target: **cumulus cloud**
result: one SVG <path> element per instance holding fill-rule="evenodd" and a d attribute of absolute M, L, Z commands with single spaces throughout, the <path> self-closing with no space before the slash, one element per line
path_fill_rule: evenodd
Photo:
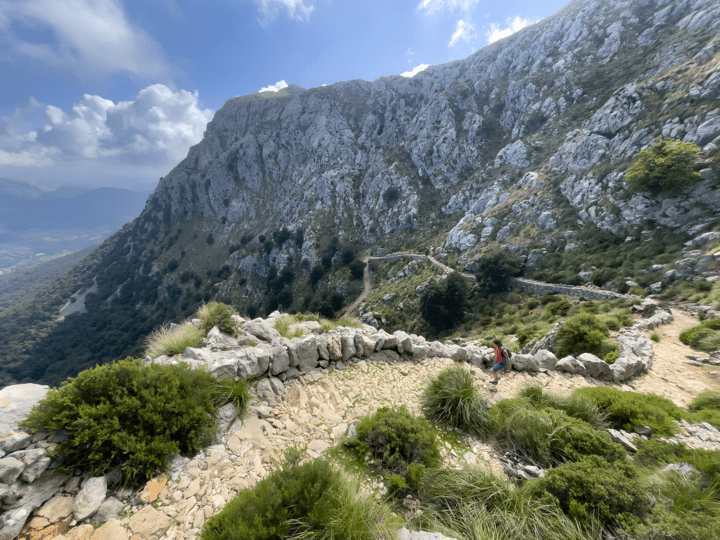
<path fill-rule="evenodd" d="M 260 92 L 258 93 L 271 91 L 272 92 L 277 92 L 282 89 L 287 87 L 288 85 L 284 80 L 280 80 L 282 81 L 279 81 L 273 85 L 269 85 L 268 87 L 263 87 L 257 92 Z"/>
<path fill-rule="evenodd" d="M 423 71 L 429 67 L 429 64 L 420 64 L 414 68 L 410 71 L 408 71 L 401 73 L 401 76 L 410 78 Z"/>
<path fill-rule="evenodd" d="M 67 112 L 51 104 L 45 107 L 46 124 L 42 128 L 19 133 L 18 126 L 22 123 L 23 111 L 19 110 L 9 116 L 0 118 L 0 165 L 23 167 L 56 165 L 62 162 L 90 162 L 110 164 L 121 163 L 125 166 L 146 165 L 164 166 L 173 165 L 184 158 L 190 146 L 200 141 L 213 111 L 201 109 L 198 104 L 198 94 L 183 90 L 173 91 L 160 83 L 141 89 L 135 100 L 116 102 L 88 93 Z M 8 135 L 15 135 L 14 144 L 9 143 Z"/>
<path fill-rule="evenodd" d="M 260 16 L 258 20 L 260 25 L 264 28 L 276 20 L 280 13 L 284 12 L 289 18 L 301 21 L 308 21 L 311 13 L 315 10 L 313 5 L 305 5 L 304 0 L 254 0 L 259 12 Z"/>
<path fill-rule="evenodd" d="M 417 8 L 420 11 L 425 11 L 428 15 L 438 11 L 451 11 L 458 10 L 468 12 L 476 4 L 480 1 L 478 0 L 421 0 Z"/>
<path fill-rule="evenodd" d="M 502 29 L 496 24 L 491 24 L 491 30 L 486 33 L 488 39 L 488 43 L 494 43 L 494 42 L 509 36 L 533 23 L 534 22 L 517 16 L 513 20 L 508 23 L 508 27 Z"/>
<path fill-rule="evenodd" d="M 457 22 L 456 29 L 451 38 L 448 44 L 448 48 L 454 46 L 459 40 L 468 41 L 478 36 L 476 34 L 472 33 L 475 29 L 472 24 L 468 23 L 461 19 Z"/>
<path fill-rule="evenodd" d="M 0 29 L 15 52 L 54 67 L 81 73 L 85 76 L 94 73 L 103 74 L 119 72 L 128 72 L 144 76 L 155 77 L 167 74 L 170 70 L 160 46 L 149 34 L 130 22 L 118 2 L 113 0 L 0 0 Z M 19 34 L 15 29 L 32 29 L 39 37 L 33 41 L 27 33 Z"/>

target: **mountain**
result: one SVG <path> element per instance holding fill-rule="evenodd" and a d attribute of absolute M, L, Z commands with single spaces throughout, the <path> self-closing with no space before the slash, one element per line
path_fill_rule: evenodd
<path fill-rule="evenodd" d="M 69 274 L 28 323 L 35 336 L 16 331 L 4 337 L 11 352 L 3 361 L 3 379 L 56 382 L 84 367 L 125 354 L 140 354 L 143 337 L 156 325 L 189 316 L 203 300 L 229 301 L 250 316 L 278 308 L 331 312 L 353 300 L 361 291 L 356 260 L 364 254 L 378 255 L 399 250 L 430 252 L 456 267 L 472 271 L 484 250 L 502 246 L 524 255 L 526 276 L 573 283 L 588 278 L 610 288 L 622 288 L 631 277 L 645 286 L 674 276 L 679 279 L 711 277 L 718 263 L 707 251 L 718 244 L 720 189 L 717 172 L 720 125 L 720 4 L 710 0 L 575 0 L 554 15 L 460 61 L 431 67 L 411 78 L 386 77 L 370 82 L 355 80 L 306 90 L 297 86 L 229 100 L 208 124 L 204 138 L 159 184 L 142 213 Z M 697 143 L 703 149 L 694 163 L 701 179 L 684 190 L 656 194 L 631 191 L 624 176 L 640 151 L 649 148 L 659 136 Z M 85 301 L 85 311 L 57 321 L 57 308 L 73 294 L 96 285 Z"/>
<path fill-rule="evenodd" d="M 137 217 L 144 207 L 148 194 L 121 189 L 63 185 L 51 188 L 14 180 L 0 179 L 0 268 L 30 266 L 58 255 L 99 243 L 126 223 Z"/>

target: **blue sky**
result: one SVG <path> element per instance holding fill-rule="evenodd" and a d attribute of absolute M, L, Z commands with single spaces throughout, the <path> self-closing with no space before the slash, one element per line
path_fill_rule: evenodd
<path fill-rule="evenodd" d="M 0 177 L 40 181 L 56 181 L 132 188 L 151 187 L 187 154 L 188 147 L 200 141 L 207 123 L 228 98 L 294 83 L 306 88 L 352 79 L 373 80 L 384 75 L 410 74 L 422 67 L 464 58 L 490 43 L 555 13 L 570 0 L 211 0 L 0 0 Z"/>

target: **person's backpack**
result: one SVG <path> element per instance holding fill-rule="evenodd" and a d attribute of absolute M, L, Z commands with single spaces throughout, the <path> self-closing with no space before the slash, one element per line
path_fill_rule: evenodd
<path fill-rule="evenodd" d="M 512 354 L 510 350 L 505 346 L 502 346 L 502 350 L 507 353 L 507 359 L 510 360 L 508 359 L 512 358 Z"/>

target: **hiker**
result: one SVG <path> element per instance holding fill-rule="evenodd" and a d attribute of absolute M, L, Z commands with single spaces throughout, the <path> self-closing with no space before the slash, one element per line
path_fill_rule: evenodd
<path fill-rule="evenodd" d="M 496 362 L 492 368 L 492 369 L 497 375 L 495 379 L 489 382 L 492 384 L 497 384 L 500 378 L 499 372 L 507 366 L 508 359 L 512 356 L 508 348 L 503 346 L 501 340 L 495 338 L 493 341 L 496 357 Z"/>

